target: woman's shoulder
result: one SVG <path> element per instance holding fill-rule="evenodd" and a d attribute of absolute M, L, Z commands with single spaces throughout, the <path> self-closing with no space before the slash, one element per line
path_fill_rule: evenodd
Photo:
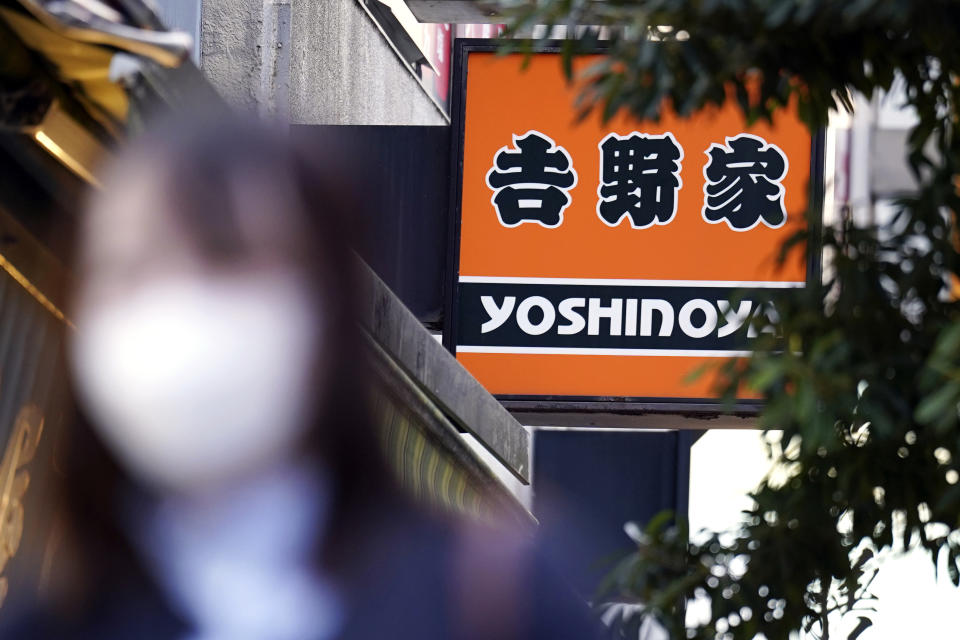
<path fill-rule="evenodd" d="M 552 566 L 532 532 L 519 532 L 515 530 L 473 524 L 460 532 L 456 557 L 457 577 L 466 618 L 470 627 L 479 631 L 468 638 L 512 637 L 526 639 L 583 640 L 600 637 L 600 625 L 591 614 L 587 603 Z"/>
<path fill-rule="evenodd" d="M 347 628 L 365 630 L 346 634 L 352 640 L 379 637 L 383 631 L 400 638 L 472 640 L 496 638 L 523 640 L 587 640 L 598 637 L 598 626 L 586 605 L 551 567 L 530 532 L 464 518 L 412 513 L 383 528 L 375 551 L 365 559 L 367 569 L 353 610 L 355 623 Z"/>

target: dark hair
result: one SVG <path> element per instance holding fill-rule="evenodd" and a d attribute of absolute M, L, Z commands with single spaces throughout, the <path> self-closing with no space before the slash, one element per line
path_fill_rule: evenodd
<path fill-rule="evenodd" d="M 392 508 L 407 508 L 395 490 L 378 441 L 370 411 L 366 349 L 358 314 L 363 288 L 358 275 L 358 260 L 352 252 L 353 234 L 349 219 L 358 206 L 342 175 L 328 155 L 301 148 L 294 141 L 259 124 L 222 116 L 214 120 L 193 116 L 188 120 L 163 122 L 139 138 L 123 156 L 124 162 L 146 164 L 165 199 L 163 210 L 201 258 L 215 265 L 228 265 L 256 249 L 240 227 L 234 188 L 238 180 L 257 179 L 280 186 L 281 202 L 264 214 L 276 224 L 288 224 L 296 231 L 288 246 L 266 247 L 294 263 L 321 292 L 326 321 L 322 368 L 333 374 L 323 376 L 324 388 L 304 448 L 323 461 L 331 484 L 332 506 L 318 559 L 329 571 L 344 573 L 349 560 L 347 550 L 361 543 Z M 59 466 L 63 469 L 65 513 L 79 549 L 100 572 L 140 570 L 117 520 L 119 505 L 133 493 L 150 499 L 149 493 L 123 471 L 78 410 L 76 423 L 60 453 Z M 105 196 L 95 195 L 94 203 Z"/>

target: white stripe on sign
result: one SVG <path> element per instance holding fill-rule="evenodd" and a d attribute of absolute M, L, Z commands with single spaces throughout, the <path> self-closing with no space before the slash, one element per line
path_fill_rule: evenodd
<path fill-rule="evenodd" d="M 632 286 L 689 287 L 744 288 L 803 288 L 807 283 L 800 281 L 731 281 L 709 280 L 669 280 L 561 278 L 516 277 L 481 276 L 459 276 L 459 283 L 519 284 L 564 285 Z"/>
<path fill-rule="evenodd" d="M 488 353 L 511 354 L 538 354 L 636 356 L 702 357 L 746 357 L 751 355 L 752 351 L 716 350 L 675 349 L 646 349 L 612 348 L 540 347 L 516 346 L 481 346 L 459 345 L 455 348 L 458 353 Z"/>

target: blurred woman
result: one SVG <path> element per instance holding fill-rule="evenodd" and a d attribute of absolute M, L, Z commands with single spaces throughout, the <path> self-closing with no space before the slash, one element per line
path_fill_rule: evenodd
<path fill-rule="evenodd" d="M 589 638 L 593 632 L 582 604 L 560 586 L 519 539 L 423 513 L 394 488 L 367 411 L 364 360 L 356 311 L 360 294 L 345 227 L 359 200 L 331 164 L 315 163 L 284 139 L 254 124 L 223 118 L 217 121 L 178 122 L 139 139 L 107 172 L 104 189 L 93 196 L 82 224 L 75 271 L 77 283 L 71 314 L 77 328 L 68 346 L 76 395 L 86 420 L 75 429 L 62 459 L 66 537 L 53 586 L 34 610 L 9 617 L 11 637 L 363 639 L 382 638 Z"/>

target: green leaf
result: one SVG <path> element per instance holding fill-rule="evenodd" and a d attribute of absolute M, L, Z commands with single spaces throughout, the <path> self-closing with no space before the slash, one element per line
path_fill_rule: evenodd
<path fill-rule="evenodd" d="M 954 419 L 957 414 L 957 405 L 960 400 L 960 382 L 950 381 L 944 383 L 939 389 L 924 398 L 919 404 L 914 415 L 915 419 L 922 424 L 942 423 L 946 415 Z"/>

